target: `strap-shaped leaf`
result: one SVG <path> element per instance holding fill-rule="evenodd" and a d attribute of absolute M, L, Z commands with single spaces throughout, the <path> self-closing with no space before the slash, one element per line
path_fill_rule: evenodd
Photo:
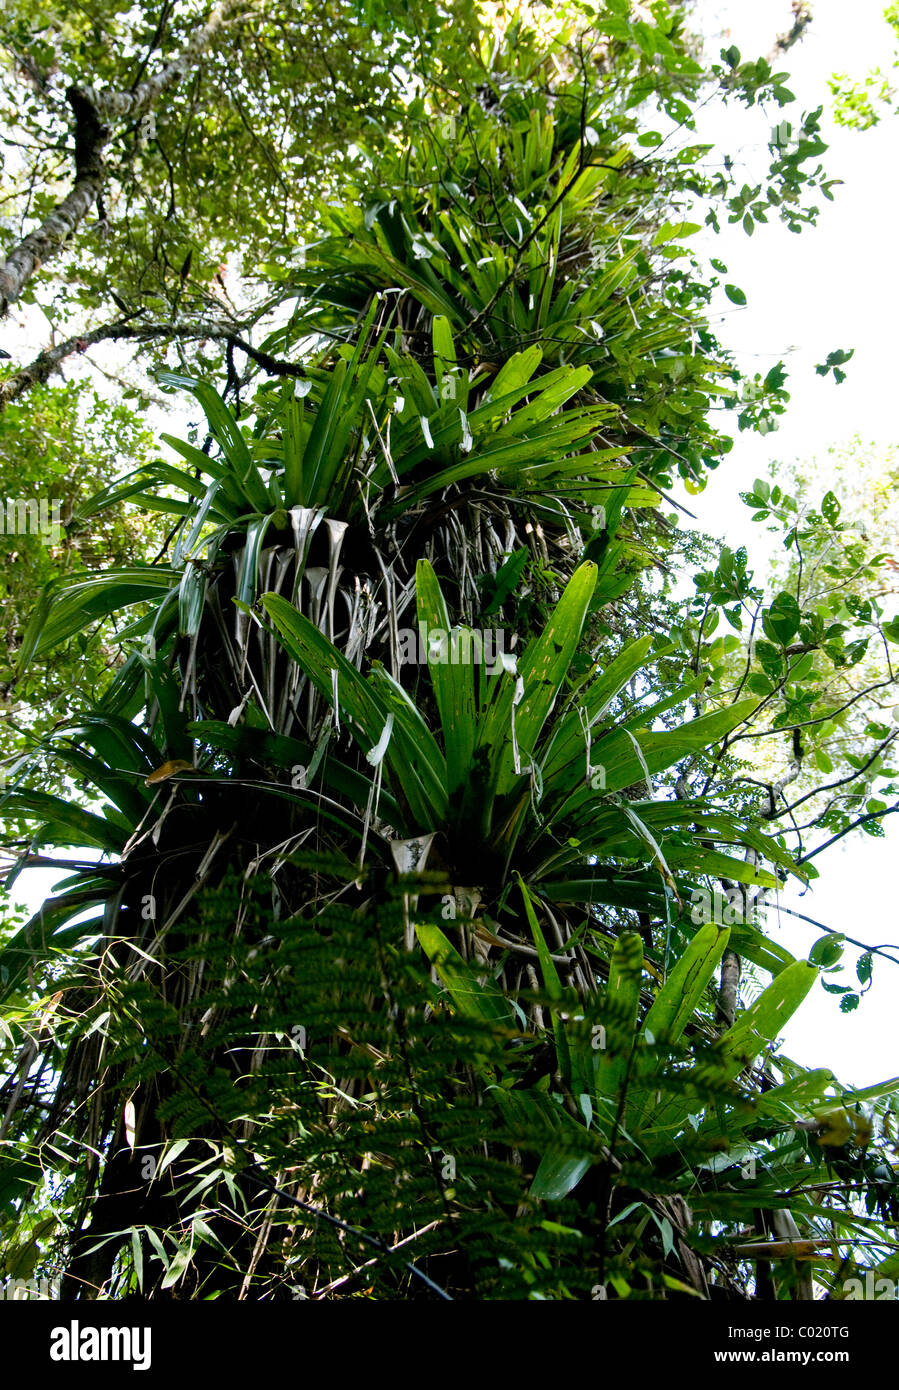
<path fill-rule="evenodd" d="M 539 300 L 536 312 L 536 326 L 542 327 L 546 324 L 556 286 L 556 276 L 564 213 L 564 208 L 560 205 L 548 224 L 543 248 L 534 247 L 537 253 L 536 278 L 539 289 Z"/>
<path fill-rule="evenodd" d="M 510 419 L 499 428 L 496 437 L 498 441 L 518 436 L 547 420 L 568 400 L 586 385 L 593 375 L 590 367 L 560 369 L 554 373 L 552 383 L 548 379 L 539 379 L 535 386 L 538 390 L 532 400 L 514 412 Z M 572 412 L 572 416 L 576 416 L 578 412 Z"/>
<path fill-rule="evenodd" d="M 0 808 L 5 818 L 40 819 L 45 823 L 36 834 L 35 843 L 82 846 L 87 845 L 97 846 L 107 852 L 117 853 L 123 849 L 129 834 L 105 818 L 87 811 L 71 802 L 37 790 L 13 789 L 0 796 Z"/>
<path fill-rule="evenodd" d="M 563 996 L 563 989 L 561 980 L 537 919 L 530 894 L 519 873 L 517 878 L 523 901 L 528 922 L 537 952 L 545 991 L 555 1006 Z M 592 1088 L 589 1078 L 582 1074 L 581 1056 L 573 1057 L 566 1034 L 565 1025 L 558 1007 L 551 1007 L 553 1034 L 559 1070 L 564 1080 L 577 1094 L 589 1092 Z M 573 1074 L 575 1066 L 578 1074 Z"/>
<path fill-rule="evenodd" d="M 329 464 L 328 443 L 338 424 L 348 370 L 348 364 L 345 358 L 339 358 L 331 372 L 330 377 L 307 442 L 304 457 L 304 487 L 306 494 L 306 505 L 314 505 L 327 494 L 332 479 Z"/>
<path fill-rule="evenodd" d="M 208 383 L 175 373 L 160 373 L 160 380 L 167 384 L 187 388 L 192 392 L 204 410 L 210 431 L 218 442 L 243 493 L 254 511 L 266 512 L 269 505 L 268 494 L 255 466 L 250 450 L 234 417 L 219 395 Z"/>
<path fill-rule="evenodd" d="M 393 714 L 394 722 L 385 758 L 403 785 L 411 768 L 418 775 L 428 800 L 432 825 L 445 821 L 447 811 L 446 774 L 446 761 L 426 722 L 406 691 L 381 667 L 375 666 L 369 679 L 371 687 L 378 692 L 389 714 Z"/>
<path fill-rule="evenodd" d="M 232 479 L 232 475 L 227 465 L 219 460 L 211 457 L 194 445 L 167 433 L 161 433 L 160 438 L 171 448 L 180 455 L 201 473 L 205 473 L 213 478 L 224 482 Z M 144 472 L 150 474 L 154 472 L 154 466 L 150 465 Z"/>
<path fill-rule="evenodd" d="M 721 1039 L 720 1048 L 723 1068 L 730 1079 L 757 1057 L 762 1048 L 777 1038 L 784 1026 L 793 1015 L 819 977 L 818 968 L 806 961 L 797 961 L 780 973 L 760 996 L 741 1014 L 736 1022 Z"/>
<path fill-rule="evenodd" d="M 279 594 L 263 595 L 262 603 L 278 630 L 282 644 L 327 701 L 334 704 L 333 672 L 337 672 L 337 696 L 340 716 L 346 718 L 359 745 L 367 752 L 376 746 L 383 735 L 391 704 L 344 658 L 321 632 Z M 434 769 L 442 757 L 430 734 L 430 746 L 421 741 L 421 727 L 410 723 L 407 710 L 398 701 L 398 715 L 386 759 L 395 779 L 395 790 L 407 800 L 418 830 L 432 830 L 445 816 L 445 784 Z"/>
<path fill-rule="evenodd" d="M 318 785 L 346 797 L 357 807 L 366 807 L 372 790 L 372 781 L 356 770 L 346 766 L 330 754 L 324 755 L 316 765 L 316 750 L 305 741 L 242 725 L 232 726 L 222 721 L 197 721 L 188 725 L 188 732 L 198 740 L 241 757 L 249 758 L 261 765 L 267 765 L 289 770 L 301 767 L 306 770 L 305 790 Z M 383 787 L 379 794 L 379 811 L 393 826 L 402 831 L 406 830 L 402 811 L 397 800 Z"/>
<path fill-rule="evenodd" d="M 84 522 L 108 508 L 140 495 L 153 479 L 154 469 L 144 464 L 117 479 L 112 483 L 94 493 L 88 498 L 78 503 L 73 515 L 73 521 Z"/>
<path fill-rule="evenodd" d="M 437 926 L 429 923 L 420 923 L 414 928 L 419 941 L 449 993 L 453 1003 L 462 1017 L 471 1022 L 490 1028 L 498 1026 L 508 1028 L 514 1024 L 514 1015 L 510 1005 L 495 982 L 480 978 L 477 969 L 466 961 Z"/>
<path fill-rule="evenodd" d="M 131 721 L 112 713 L 90 712 L 80 716 L 77 722 L 63 726 L 54 732 L 53 739 L 62 738 L 89 742 L 105 759 L 109 769 L 126 768 L 145 776 L 160 760 L 160 749 L 147 733 Z"/>
<path fill-rule="evenodd" d="M 19 655 L 19 665 L 22 669 L 33 656 L 42 654 L 60 642 L 67 640 L 94 622 L 135 603 L 157 600 L 180 582 L 180 572 L 168 566 L 125 566 L 94 573 L 69 583 L 51 585 L 44 591 L 26 630 Z"/>
<path fill-rule="evenodd" d="M 760 930 L 749 923 L 739 923 L 731 927 L 730 946 L 735 952 L 775 977 L 783 970 L 795 962 L 796 957 L 779 942 L 768 938 Z"/>
<path fill-rule="evenodd" d="M 84 913 L 89 906 L 107 901 L 110 887 L 97 884 L 91 889 L 70 892 L 48 899 L 39 911 L 0 950 L 0 1003 L 10 996 L 29 973 L 56 959 L 57 952 L 65 951 L 78 942 L 102 930 L 103 913 L 94 914 L 67 927 L 63 924 Z"/>
<path fill-rule="evenodd" d="M 77 746 L 67 746 L 64 741 L 58 749 L 59 756 L 64 763 L 69 775 L 76 774 L 101 792 L 122 814 L 129 827 L 137 826 L 144 815 L 151 797 L 143 783 L 143 777 L 163 760 L 157 751 L 156 761 L 144 767 L 142 777 L 127 778 L 117 768 L 117 764 L 126 760 L 113 757 L 110 764 L 105 758 L 93 756 Z"/>
<path fill-rule="evenodd" d="M 658 1043 L 672 1043 L 677 1042 L 712 979 L 729 939 L 729 928 L 710 923 L 700 928 L 669 974 L 642 1023 L 644 1031 L 649 1032 Z"/>
<path fill-rule="evenodd" d="M 307 433 L 305 413 L 299 400 L 291 395 L 287 401 L 283 412 L 284 479 L 285 505 L 288 509 L 295 506 L 306 505 L 306 494 L 304 486 L 304 465 L 305 443 Z"/>
<path fill-rule="evenodd" d="M 207 587 L 207 575 L 200 566 L 189 563 L 184 568 L 178 595 L 179 609 L 179 634 L 193 639 L 198 634 L 204 610 Z"/>
<path fill-rule="evenodd" d="M 775 1040 L 804 999 L 819 976 L 817 968 L 804 961 L 797 961 L 781 971 L 759 998 L 744 1011 L 707 1056 L 697 1061 L 697 1076 L 717 1086 L 732 1082 L 744 1068 L 752 1064 L 763 1048 Z M 656 1097 L 641 1093 L 642 1117 L 641 1140 L 655 1154 L 668 1150 L 696 1107 L 696 1099 L 670 1094 L 659 1102 Z"/>
<path fill-rule="evenodd" d="M 513 710 L 513 692 L 501 701 L 495 701 L 484 721 L 479 746 L 505 750 L 497 782 L 497 795 L 504 795 L 511 789 L 519 775 L 515 768 L 512 721 L 520 768 L 525 768 L 531 763 L 540 734 L 565 680 L 579 641 L 596 578 L 596 567 L 588 562 L 576 570 L 541 635 L 529 645 L 518 666 L 518 673 L 524 687 L 523 696 Z"/>
<path fill-rule="evenodd" d="M 536 877 L 541 896 L 549 901 L 572 904 L 588 903 L 622 907 L 659 913 L 663 911 L 665 899 L 663 887 L 658 875 L 642 867 L 631 870 L 606 866 L 595 866 L 588 874 L 583 872 L 584 865 L 582 861 L 564 878 L 554 872 L 551 878 Z"/>
<path fill-rule="evenodd" d="M 556 453 L 560 460 L 577 445 L 583 445 L 609 417 L 608 407 L 585 409 L 535 425 L 525 439 L 497 439 L 414 485 L 403 499 L 403 507 L 395 506 L 388 510 L 387 516 L 407 509 L 416 502 L 455 483 L 493 471 L 509 470 L 508 481 L 518 485 L 529 464 L 544 464 L 548 453 Z M 586 450 L 582 455 L 584 473 L 592 466 L 595 456 L 594 451 Z M 452 429 L 456 438 L 461 439 L 462 429 L 457 413 Z M 412 466 L 406 458 L 398 473 Z"/>
<path fill-rule="evenodd" d="M 836 1079 L 832 1071 L 824 1067 L 803 1073 L 759 1095 L 756 1099 L 754 1109 L 756 1114 L 771 1115 L 788 1122 L 793 1118 L 807 1115 L 811 1106 L 824 1099 L 828 1091 L 835 1085 Z M 889 1082 L 884 1084 L 889 1087 Z"/>
<path fill-rule="evenodd" d="M 585 775 L 586 736 L 584 731 L 599 720 L 612 701 L 645 663 L 654 639 L 651 634 L 630 643 L 603 671 L 602 669 L 578 697 L 576 704 L 557 721 L 543 762 L 542 773 L 547 786 L 570 762 L 578 762 Z"/>
<path fill-rule="evenodd" d="M 546 1200 L 561 1200 L 571 1192 L 591 1166 L 592 1159 L 559 1149 L 557 1140 L 547 1151 L 541 1160 L 530 1189 L 530 1196 Z M 571 1134 L 570 1139 L 571 1147 L 578 1147 L 579 1134 Z"/>
<path fill-rule="evenodd" d="M 362 736 L 360 742 L 365 746 L 372 746 L 380 736 L 387 713 L 382 704 L 357 669 L 341 655 L 324 634 L 281 595 L 269 593 L 262 596 L 262 605 L 272 619 L 289 654 L 306 673 L 318 691 L 330 701 L 333 693 L 332 672 L 338 672 L 339 714 L 348 720 Z"/>
<path fill-rule="evenodd" d="M 441 723 L 446 761 L 446 789 L 450 799 L 463 786 L 470 775 L 477 730 L 473 664 L 455 660 L 451 644 L 449 615 L 437 578 L 429 562 L 423 559 L 418 562 L 416 570 L 417 615 L 428 655 L 428 664 Z M 447 635 L 446 661 L 429 652 L 428 634 L 436 630 Z"/>
<path fill-rule="evenodd" d="M 672 731 L 631 733 L 630 729 L 624 726 L 604 734 L 593 744 L 592 767 L 603 769 L 603 782 L 597 791 L 584 773 L 583 781 L 577 781 L 571 795 L 554 808 L 553 821 L 578 813 L 591 804 L 599 806 L 598 798 L 643 781 L 647 770 L 651 774 L 664 770 L 688 755 L 711 746 L 742 722 L 757 706 L 757 700 L 750 698 L 687 723 Z"/>
<path fill-rule="evenodd" d="M 302 463 L 304 503 L 308 506 L 338 505 L 353 464 L 353 452 L 349 447 L 351 432 L 357 427 L 367 388 L 388 329 L 384 329 L 381 337 L 362 366 L 362 356 L 371 326 L 381 306 L 376 296 L 360 329 L 351 359 L 339 358 L 333 369 L 306 444 Z"/>
<path fill-rule="evenodd" d="M 543 353 L 539 346 L 533 345 L 524 350 L 511 354 L 504 363 L 494 379 L 489 393 L 491 400 L 495 401 L 512 392 L 517 391 L 531 381 L 542 359 Z"/>
<path fill-rule="evenodd" d="M 257 596 L 257 586 L 264 538 L 274 519 L 274 512 L 256 518 L 249 523 L 246 529 L 244 544 L 239 553 L 236 593 L 236 597 L 241 603 L 252 605 Z"/>
<path fill-rule="evenodd" d="M 742 884 L 776 889 L 780 881 L 768 871 L 756 868 L 753 864 L 705 847 L 701 844 L 696 843 L 688 846 L 667 845 L 665 852 L 668 865 L 695 870 L 701 873 L 730 878 Z"/>
<path fill-rule="evenodd" d="M 432 322 L 432 335 L 434 366 L 434 371 L 438 386 L 442 390 L 444 378 L 455 369 L 457 359 L 451 324 L 445 315 L 435 315 Z"/>

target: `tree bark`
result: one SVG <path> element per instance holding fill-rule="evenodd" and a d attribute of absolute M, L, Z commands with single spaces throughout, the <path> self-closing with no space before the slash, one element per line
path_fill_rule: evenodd
<path fill-rule="evenodd" d="M 249 0 L 224 0 L 204 25 L 195 32 L 182 52 L 130 92 L 73 84 L 65 94 L 75 116 L 75 182 L 70 192 L 35 229 L 14 248 L 0 268 L 0 318 L 6 315 L 11 304 L 19 298 L 31 277 L 46 261 L 55 255 L 80 224 L 100 193 L 105 175 L 104 153 L 112 134 L 105 117 L 139 116 L 145 113 L 165 90 L 182 79 L 201 59 L 218 31 Z"/>
<path fill-rule="evenodd" d="M 87 85 L 79 86 L 77 90 L 99 115 L 106 117 L 140 116 L 145 113 L 166 89 L 179 82 L 204 55 L 209 43 L 226 21 L 234 16 L 235 12 L 243 7 L 251 7 L 253 0 L 224 0 L 210 15 L 205 25 L 195 31 L 184 50 L 157 72 L 127 92 L 114 89 L 100 89 Z"/>
<path fill-rule="evenodd" d="M 722 958 L 719 990 L 717 1003 L 722 1020 L 729 1028 L 735 1021 L 739 998 L 739 992 L 741 972 L 741 961 L 736 952 L 726 948 Z"/>
<path fill-rule="evenodd" d="M 28 364 L 0 383 L 0 410 L 20 397 L 34 385 L 44 384 L 68 357 L 103 342 L 129 340 L 139 344 L 170 339 L 202 342 L 206 340 L 231 343 L 271 374 L 292 377 L 304 377 L 307 368 L 293 363 L 283 362 L 254 347 L 240 336 L 249 326 L 236 322 L 232 324 L 216 320 L 207 322 L 197 321 L 188 325 L 140 321 L 134 322 L 124 319 L 70 337 L 42 351 Z"/>
<path fill-rule="evenodd" d="M 103 152 L 110 135 L 108 128 L 104 126 L 97 111 L 76 88 L 71 87 L 66 94 L 75 116 L 76 172 L 74 187 L 34 231 L 27 236 L 16 246 L 0 269 L 0 316 L 6 315 L 9 306 L 19 298 L 27 282 L 39 267 L 56 253 L 81 222 L 98 196 L 103 182 Z"/>

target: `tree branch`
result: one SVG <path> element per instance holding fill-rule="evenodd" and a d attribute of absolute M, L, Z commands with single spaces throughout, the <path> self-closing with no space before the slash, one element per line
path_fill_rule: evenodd
<path fill-rule="evenodd" d="M 75 116 L 75 182 L 71 191 L 53 210 L 40 225 L 16 246 L 0 269 L 0 316 L 5 315 L 10 305 L 18 299 L 29 279 L 42 264 L 56 253 L 80 223 L 98 196 L 103 180 L 103 151 L 111 134 L 96 111 L 73 86 L 66 94 Z"/>
<path fill-rule="evenodd" d="M 22 396 L 32 386 L 45 383 L 67 357 L 102 342 L 128 340 L 140 343 L 176 338 L 186 341 L 210 340 L 231 343 L 272 375 L 302 377 L 307 373 L 304 367 L 277 359 L 253 347 L 238 335 L 244 325 L 218 322 L 199 322 L 189 326 L 181 326 L 164 323 L 134 323 L 123 319 L 67 339 L 41 352 L 31 363 L 0 383 L 0 412 L 8 404 Z"/>
<path fill-rule="evenodd" d="M 104 177 L 104 152 L 113 132 L 105 122 L 106 117 L 141 116 L 165 90 L 182 79 L 205 54 L 211 41 L 227 19 L 249 0 L 224 0 L 204 25 L 196 30 L 185 48 L 179 55 L 129 92 L 74 84 L 68 88 L 66 95 L 75 117 L 75 183 L 68 195 L 56 206 L 40 225 L 15 247 L 0 268 L 0 318 L 6 314 L 40 266 L 55 255 L 80 224 L 100 193 Z"/>
<path fill-rule="evenodd" d="M 879 821 L 888 815 L 899 811 L 899 802 L 883 811 L 864 814 L 852 822 L 809 853 L 796 860 L 797 865 L 808 862 L 836 842 L 855 829 L 868 822 L 875 820 Z"/>
<path fill-rule="evenodd" d="M 240 8 L 252 4 L 252 0 L 225 0 L 214 10 L 205 24 L 195 31 L 183 51 L 152 75 L 138 84 L 129 92 L 109 88 L 99 89 L 85 84 L 77 87 L 79 94 L 103 117 L 138 117 L 146 112 L 165 90 L 181 81 L 205 54 L 211 41 L 222 26 Z"/>

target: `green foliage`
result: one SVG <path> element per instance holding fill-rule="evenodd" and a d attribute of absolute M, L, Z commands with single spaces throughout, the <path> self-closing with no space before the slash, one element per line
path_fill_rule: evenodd
<path fill-rule="evenodd" d="M 866 130 L 879 123 L 883 115 L 893 107 L 896 91 L 889 75 L 884 73 L 879 65 L 860 79 L 853 78 L 847 73 L 834 73 L 829 82 L 830 91 L 834 101 L 834 119 L 838 124 L 859 130 Z M 883 12 L 883 19 L 893 31 L 894 39 L 899 30 L 899 7 L 891 3 Z M 894 56 L 892 66 L 896 67 L 899 60 Z"/>
<path fill-rule="evenodd" d="M 825 376 L 832 370 L 836 384 L 842 384 L 847 374 L 840 369 L 854 356 L 854 349 L 848 350 L 839 349 L 829 353 L 824 364 L 817 364 L 815 370 L 818 375 Z"/>
<path fill-rule="evenodd" d="M 88 519 L 79 516 L 83 503 L 108 479 L 109 459 L 138 459 L 148 454 L 152 439 L 129 408 L 103 400 L 83 383 L 71 383 L 61 388 L 34 387 L 26 404 L 12 404 L 0 414 L 0 492 L 6 512 L 14 500 L 33 503 L 38 521 L 50 522 L 46 535 L 27 513 L 28 528 L 14 527 L 14 517 L 8 517 L 0 535 L 3 574 L 0 578 L 5 659 L 0 667 L 4 712 L 2 749 L 8 777 L 17 761 L 51 725 L 100 694 L 112 657 L 109 624 L 87 632 L 82 624 L 67 631 L 66 640 L 44 667 L 14 681 L 27 626 L 47 584 L 82 581 L 106 565 L 131 563 L 155 537 L 152 526 L 116 506 Z M 53 517 L 60 523 L 54 535 Z"/>
<path fill-rule="evenodd" d="M 640 938 L 621 935 L 606 966 L 607 982 L 586 998 L 561 981 L 526 888 L 523 901 L 543 983 L 502 991 L 474 956 L 466 960 L 478 923 L 464 914 L 449 922 L 420 905 L 415 932 L 437 977 L 401 945 L 410 887 L 434 900 L 435 883 L 402 881 L 386 893 L 366 877 L 364 904 L 271 919 L 269 881 L 227 879 L 198 895 L 196 920 L 168 961 L 193 983 L 176 1009 L 149 955 L 136 970 L 107 946 L 100 990 L 89 958 L 73 960 L 56 982 L 55 1047 L 103 1042 L 118 1079 L 105 1104 L 121 1135 L 131 1106 L 136 1127 L 119 1164 L 145 1197 L 143 1221 L 96 1239 L 92 1253 L 119 1246 L 110 1292 L 207 1297 L 238 1278 L 256 1298 L 307 1296 L 415 1297 L 428 1277 L 450 1294 L 494 1298 L 596 1297 L 670 1298 L 691 1290 L 689 1250 L 714 1257 L 718 1287 L 735 1291 L 742 1252 L 736 1232 L 759 1203 L 778 1203 L 784 1186 L 808 1236 L 878 1237 L 877 1220 L 841 1209 L 820 1192 L 831 1142 L 849 1134 L 856 1101 L 827 1072 L 803 1073 L 774 1058 L 780 1081 L 759 1097 L 741 1079 L 755 1054 L 771 1043 L 816 976 L 800 962 L 719 1039 L 693 1029 L 728 933 L 701 927 L 662 987 L 646 990 Z M 57 1140 L 53 1166 L 71 1154 L 71 1177 L 60 1197 L 61 1211 L 85 1189 L 72 1134 Z M 266 1221 L 273 1221 L 281 1259 L 246 1267 Z M 36 1142 L 16 1169 L 37 1175 L 51 1156 Z M 168 1077 L 156 1128 L 141 1098 L 151 1094 Z M 50 1259 L 47 1229 L 31 1233 L 33 1263 Z M 292 868 L 336 872 L 318 857 L 297 855 Z M 601 938 L 593 932 L 583 940 L 603 972 Z M 472 1068 L 482 1082 L 476 1105 L 463 1081 Z"/>
<path fill-rule="evenodd" d="M 195 322 L 232 309 L 220 277 L 235 271 L 250 278 L 302 242 L 313 191 L 336 191 L 358 158 L 352 151 L 354 138 L 385 139 L 403 114 L 401 71 L 415 68 L 438 77 L 444 64 L 462 64 L 474 14 L 468 4 L 357 5 L 354 0 L 338 0 L 324 8 L 292 0 L 273 15 L 254 3 L 229 19 L 200 57 L 142 118 L 114 120 L 101 208 L 77 232 L 70 260 L 57 271 L 66 309 L 116 313 L 115 304 L 165 320 L 180 314 Z M 162 12 L 150 5 L 128 7 L 97 0 L 78 7 L 18 0 L 5 8 L 0 23 L 3 57 L 0 103 L 5 131 L 4 160 L 10 197 L 3 207 L 6 241 L 17 234 L 21 216 L 46 217 L 72 174 L 67 154 L 73 143 L 72 113 L 63 97 L 72 82 L 126 92 L 179 55 L 211 10 L 195 2 Z"/>
<path fill-rule="evenodd" d="M 277 277 L 297 310 L 262 347 L 272 376 L 218 390 L 198 372 L 167 374 L 164 389 L 191 391 L 209 425 L 205 444 L 166 437 L 178 463 L 144 458 L 76 506 L 84 524 L 128 506 L 173 528 L 158 555 L 53 578 L 20 640 L 18 679 L 33 680 L 66 644 L 117 622 L 114 668 L 98 697 L 52 728 L 2 796 L 16 875 L 62 846 L 81 851 L 38 914 L 3 927 L 0 978 L 10 1079 L 1 1089 L 0 1213 L 15 1267 L 65 1269 L 67 1294 L 157 1297 L 745 1298 L 760 1289 L 747 1261 L 770 1256 L 779 1218 L 812 1243 L 814 1278 L 829 1288 L 833 1241 L 883 1268 L 896 1218 L 887 1104 L 899 1081 L 856 1093 L 779 1055 L 779 1035 L 818 978 L 848 1001 L 871 984 L 874 947 L 858 965 L 859 991 L 834 983 L 839 944 L 830 937 L 799 962 L 760 929 L 751 895 L 812 874 L 777 825 L 778 794 L 745 796 L 735 744 L 756 734 L 794 740 L 799 727 L 836 722 L 832 689 L 858 670 L 883 616 L 866 587 L 881 564 L 849 536 L 835 492 L 811 512 L 759 479 L 748 502 L 785 529 L 788 570 L 768 597 L 754 585 L 746 553 L 721 548 L 677 622 L 646 597 L 682 539 L 659 505 L 676 474 L 697 489 L 728 446 L 709 421 L 712 405 L 741 386 L 703 317 L 711 289 L 686 255 L 685 198 L 698 194 L 755 227 L 761 190 L 700 180 L 697 148 L 662 156 L 640 113 L 650 95 L 686 128 L 709 76 L 692 54 L 677 11 L 656 4 L 651 23 L 617 0 L 595 16 L 600 45 L 587 81 L 562 44 L 550 56 L 524 24 L 509 29 L 475 91 L 466 68 L 437 122 L 429 89 L 411 102 L 403 147 L 375 140 L 302 264 L 279 250 Z M 783 75 L 730 51 L 710 73 L 728 100 L 790 102 Z M 820 186 L 815 112 L 792 153 L 779 148 L 767 192 Z M 771 979 L 743 1009 L 716 987 L 737 954 Z M 727 920 L 696 920 L 687 907 L 719 883 L 744 887 Z M 747 424 L 786 404 L 780 366 L 747 401 Z M 788 565 L 810 554 L 836 571 L 817 600 Z M 778 1258 L 773 1297 L 806 1297 L 794 1260 Z M 793 198 L 787 225 L 813 219 Z"/>

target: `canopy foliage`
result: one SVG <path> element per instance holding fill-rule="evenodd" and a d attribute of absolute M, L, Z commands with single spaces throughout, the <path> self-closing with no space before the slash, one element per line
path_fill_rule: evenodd
<path fill-rule="evenodd" d="M 399 133 L 358 145 L 339 198 L 321 205 L 302 257 L 282 234 L 261 255 L 254 222 L 234 211 L 236 234 L 289 311 L 267 326 L 249 368 L 215 381 L 197 363 L 157 378 L 204 413 L 195 438 L 167 435 L 171 458 L 139 457 L 73 510 L 81 529 L 126 513 L 170 528 L 157 555 L 109 552 L 105 565 L 55 576 L 18 637 L 17 679 L 28 683 L 80 634 L 97 631 L 119 654 L 100 690 L 41 736 L 38 752 L 15 768 L 3 798 L 17 874 L 71 850 L 66 876 L 30 922 L 8 926 L 0 953 L 5 1058 L 0 1196 L 7 1273 L 62 1272 L 69 1296 L 716 1299 L 841 1297 L 856 1268 L 892 1274 L 896 1217 L 888 1104 L 899 1079 L 863 1092 L 781 1055 L 781 1031 L 840 950 L 830 937 L 796 960 L 766 927 L 762 908 L 789 878 L 808 883 L 816 868 L 778 824 L 789 775 L 747 778 L 748 746 L 797 734 L 840 718 L 832 703 L 868 652 L 856 627 L 890 643 L 893 627 L 870 592 L 883 558 L 844 537 L 831 501 L 810 517 L 760 483 L 750 502 L 792 525 L 794 550 L 837 537 L 836 581 L 854 577 L 847 619 L 788 573 L 774 595 L 755 587 L 744 551 L 723 549 L 686 599 L 669 582 L 683 552 L 701 562 L 704 544 L 672 514 L 672 489 L 701 486 L 731 443 L 715 412 L 741 389 L 738 371 L 707 323 L 715 277 L 690 254 L 691 214 L 799 226 L 814 217 L 809 190 L 826 187 L 813 112 L 790 151 L 773 144 L 767 188 L 739 188 L 689 138 L 695 105 L 713 84 L 726 99 L 790 105 L 785 75 L 731 52 L 703 63 L 677 9 L 612 2 L 542 34 L 525 17 L 483 33 L 463 64 L 450 47 L 402 107 Z M 746 402 L 747 424 L 785 406 L 784 374 L 771 373 Z M 738 994 L 745 961 L 763 984 L 744 1008 Z M 288 47 L 273 20 L 260 31 L 282 64 Z M 301 79 L 278 69 L 273 104 Z"/>

